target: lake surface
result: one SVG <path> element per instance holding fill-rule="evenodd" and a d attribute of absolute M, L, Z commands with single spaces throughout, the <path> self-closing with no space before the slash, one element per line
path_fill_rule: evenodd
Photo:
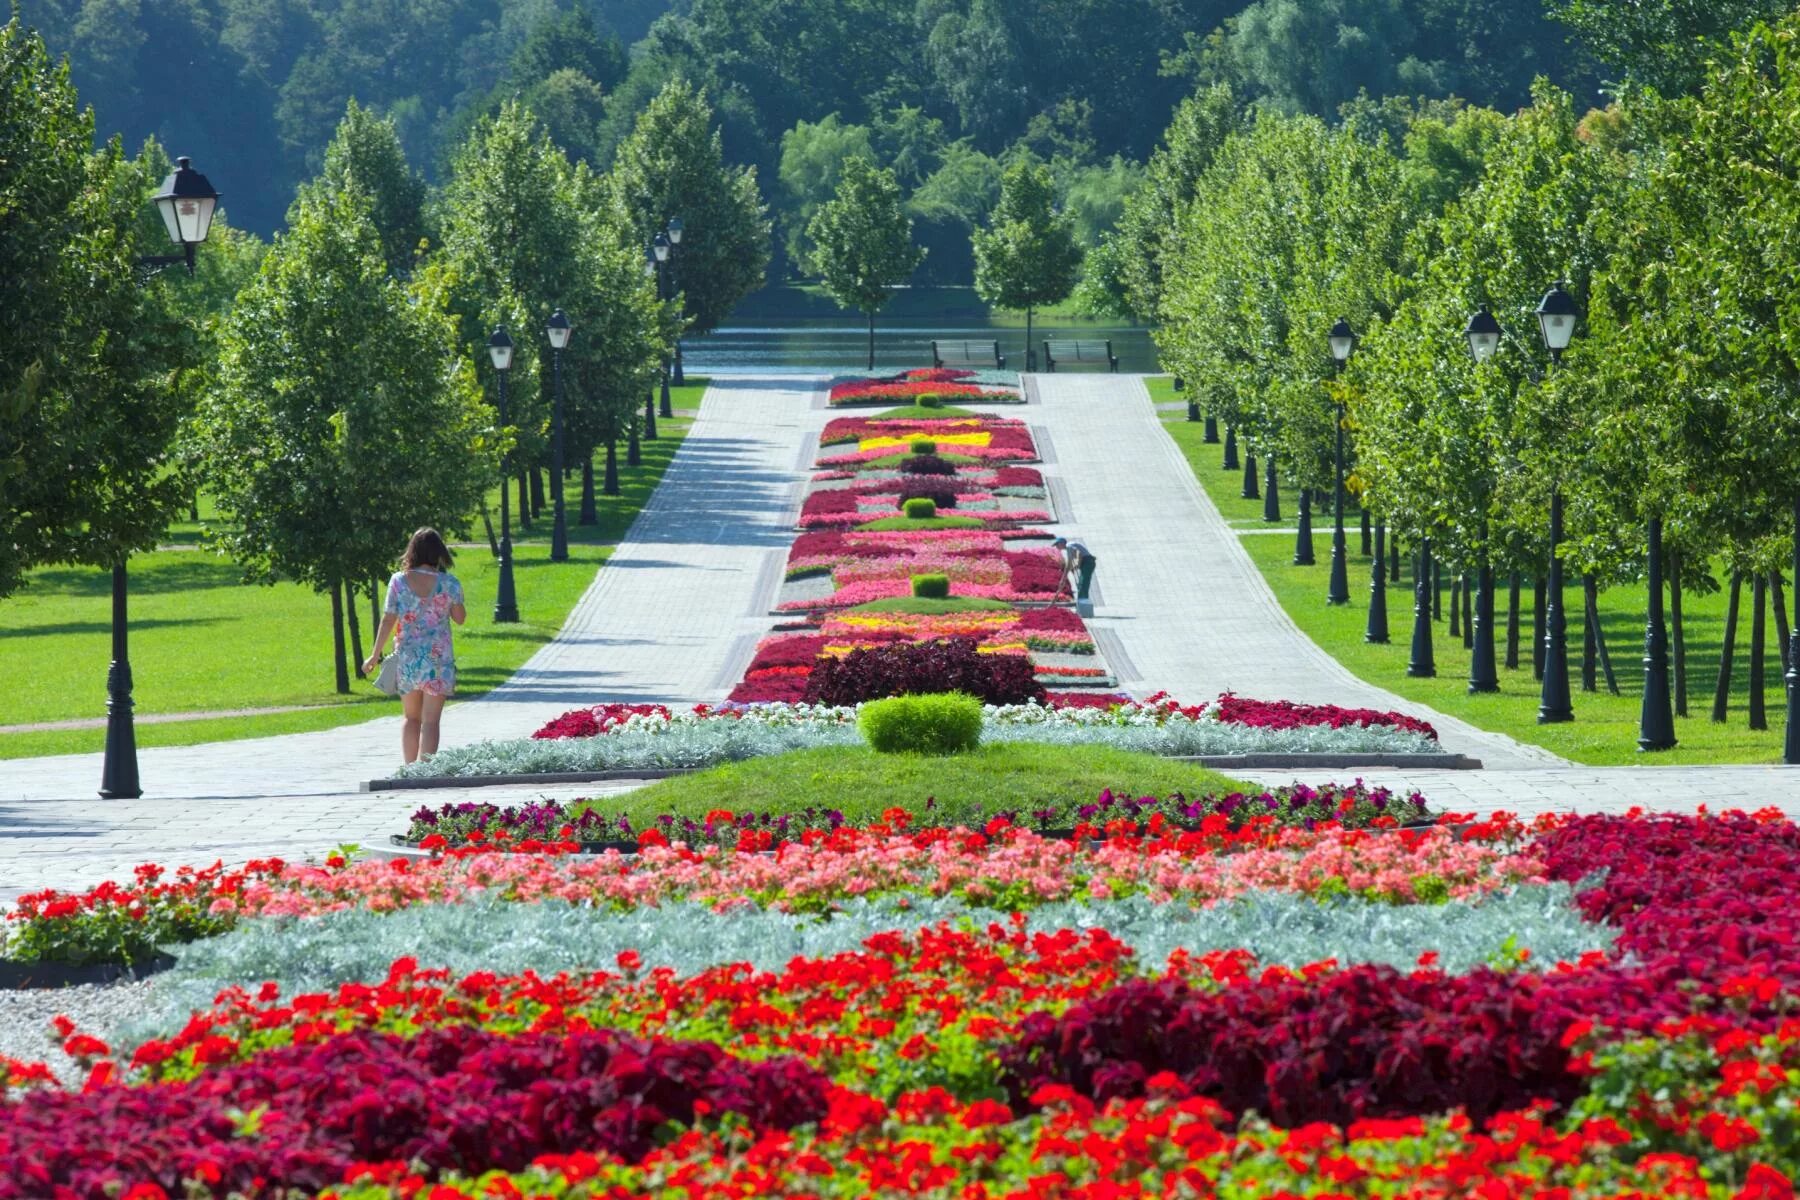
<path fill-rule="evenodd" d="M 855 319 L 783 318 L 750 317 L 701 337 L 689 337 L 683 342 L 685 368 L 693 372 L 766 373 L 806 370 L 851 374 L 867 369 L 867 329 Z M 1001 324 L 977 318 L 926 319 L 898 318 L 876 324 L 876 370 L 883 373 L 930 366 L 932 339 L 998 339 L 1009 369 L 1024 369 L 1024 325 Z M 1032 337 L 1041 360 L 1044 338 L 1110 339 L 1122 372 L 1155 372 L 1160 369 L 1148 328 L 1052 320 L 1048 323 L 1033 322 Z"/>

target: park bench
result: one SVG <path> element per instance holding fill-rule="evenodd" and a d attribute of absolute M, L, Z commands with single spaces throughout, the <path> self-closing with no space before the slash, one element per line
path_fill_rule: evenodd
<path fill-rule="evenodd" d="M 1047 339 L 1044 343 L 1046 369 L 1054 374 L 1060 364 L 1082 363 L 1105 364 L 1112 373 L 1118 371 L 1118 358 L 1114 355 L 1111 340 Z"/>
<path fill-rule="evenodd" d="M 931 345 L 934 368 L 960 367 L 1003 369 L 1006 362 L 1005 357 L 1001 354 L 997 340 L 932 340 Z"/>

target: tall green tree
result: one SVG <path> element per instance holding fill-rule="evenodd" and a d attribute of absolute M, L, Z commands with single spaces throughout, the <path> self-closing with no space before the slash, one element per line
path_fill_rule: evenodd
<path fill-rule="evenodd" d="M 297 206 L 289 232 L 274 244 L 223 333 L 218 383 L 195 422 L 208 481 L 229 523 L 216 539 L 254 581 L 297 580 L 332 598 L 336 684 L 349 691 L 341 616 L 344 589 L 385 573 L 409 534 L 421 525 L 463 529 L 493 469 L 491 437 L 469 361 L 460 349 L 445 290 L 430 272 L 411 286 L 397 281 L 388 270 L 369 195 L 353 187 L 310 189 Z"/>
<path fill-rule="evenodd" d="M 834 196 L 847 162 L 854 157 L 875 160 L 870 131 L 866 126 L 845 123 L 833 112 L 817 122 L 801 122 L 782 135 L 779 175 L 784 200 L 783 247 L 793 270 L 803 270 L 813 248 L 809 241 L 808 226 L 817 210 Z"/>
<path fill-rule="evenodd" d="M 403 276 L 410 272 L 427 236 L 424 182 L 411 170 L 392 119 L 384 119 L 351 99 L 331 143 L 326 147 L 322 172 L 311 186 L 335 189 L 355 186 L 371 198 L 371 216 L 381 237 L 384 259 L 395 274 Z"/>
<path fill-rule="evenodd" d="M 167 253 L 167 242 L 150 248 L 141 243 L 142 207 L 155 183 L 122 154 L 117 138 L 95 152 L 91 114 L 81 108 L 66 67 L 53 64 L 40 38 L 15 16 L 0 29 L 0 213 L 8 214 L 0 241 L 0 277 L 15 281 L 0 309 L 0 597 L 17 590 L 30 567 L 57 561 L 115 567 L 156 541 L 186 497 L 188 488 L 172 465 L 170 448 L 187 400 L 180 379 L 197 361 L 192 327 L 156 294 L 186 277 L 167 277 L 145 287 L 134 264 L 141 253 Z"/>
<path fill-rule="evenodd" d="M 1066 299 L 1075 288 L 1084 254 L 1074 235 L 1072 221 L 1057 208 L 1052 178 L 1046 166 L 1021 161 L 1008 168 L 1003 178 L 1000 201 L 987 228 L 976 231 L 973 238 L 977 294 L 998 307 L 1026 312 L 1026 369 L 1036 362 L 1031 337 L 1033 310 Z"/>
<path fill-rule="evenodd" d="M 834 196 L 817 211 L 806 231 L 815 248 L 811 261 L 826 290 L 841 307 L 859 309 L 868 316 L 868 369 L 875 368 L 875 316 L 890 298 L 895 285 L 905 281 L 923 260 L 925 252 L 912 242 L 912 223 L 903 210 L 899 186 L 892 170 L 875 166 L 859 155 L 846 162 Z"/>
<path fill-rule="evenodd" d="M 1595 58 L 1609 69 L 1669 95 L 1697 92 L 1707 78 L 1709 61 L 1728 51 L 1731 34 L 1765 20 L 1774 20 L 1793 10 L 1788 0 L 1636 0 L 1624 4 L 1598 0 L 1544 0 L 1550 15 L 1567 26 Z"/>
<path fill-rule="evenodd" d="M 683 220 L 685 232 L 677 254 L 677 285 L 683 315 L 691 332 L 706 334 L 718 326 L 743 296 L 762 285 L 769 258 L 770 225 L 765 213 L 754 169 L 728 166 L 705 94 L 681 79 L 670 82 L 641 114 L 632 133 L 618 149 L 611 176 L 619 201 L 641 246 L 647 247 L 673 216 Z"/>

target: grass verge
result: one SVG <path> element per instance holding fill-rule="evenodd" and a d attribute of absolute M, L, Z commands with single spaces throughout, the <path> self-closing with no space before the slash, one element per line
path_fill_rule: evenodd
<path fill-rule="evenodd" d="M 206 550 L 169 548 L 135 556 L 130 565 L 131 651 L 137 711 L 141 715 L 306 706 L 298 711 L 229 715 L 184 721 L 136 724 L 137 741 L 143 746 L 176 745 L 326 729 L 392 713 L 395 706 L 368 684 L 354 680 L 348 697 L 334 692 L 329 598 L 298 584 L 246 585 L 236 565 Z M 460 698 L 474 698 L 502 682 L 557 632 L 659 482 L 690 423 L 662 421 L 659 440 L 644 443 L 642 467 L 621 469 L 621 496 L 597 498 L 598 524 L 575 525 L 579 492 L 570 497 L 569 561 L 549 562 L 549 512 L 514 532 L 514 562 L 521 623 L 497 626 L 490 620 L 499 576 L 484 544 L 459 550 L 456 571 L 468 598 L 469 622 L 456 633 Z M 0 725 L 19 725 L 103 716 L 110 645 L 110 574 L 90 567 L 56 567 L 33 572 L 25 589 L 0 604 L 0 678 L 8 682 Z M 0 759 L 95 751 L 104 747 L 103 728 L 0 733 Z M 698 379 L 673 394 L 678 409 L 696 409 L 706 383 Z M 186 522 L 171 530 L 171 545 L 196 542 L 201 526 Z M 357 606 L 365 644 L 372 632 L 366 595 Z M 497 519 L 497 494 L 489 499 Z"/>
<path fill-rule="evenodd" d="M 879 519 L 857 525 L 855 529 L 860 532 L 876 532 L 961 529 L 981 529 L 987 527 L 987 523 L 978 518 L 960 517 L 942 517 L 914 518 L 901 516 Z"/>
<path fill-rule="evenodd" d="M 808 750 L 750 760 L 664 780 L 630 793 L 591 802 L 607 815 L 628 815 L 636 825 L 648 824 L 664 813 L 698 818 L 718 808 L 746 811 L 837 809 L 851 822 L 877 820 L 886 808 L 898 806 L 918 813 L 929 799 L 934 822 L 980 822 L 999 811 L 1056 809 L 1069 812 L 1094 800 L 1106 788 L 1136 796 L 1181 793 L 1191 797 L 1249 789 L 1249 785 L 1208 769 L 1155 756 L 1092 746 L 1050 746 L 1028 743 L 992 743 L 967 753 L 943 757 L 877 753 L 865 747 Z"/>
<path fill-rule="evenodd" d="M 1181 412 L 1165 412 L 1162 420 L 1204 489 L 1234 529 L 1283 608 L 1303 632 L 1363 680 L 1477 725 L 1588 765 L 1683 765 L 1780 762 L 1783 728 L 1781 654 L 1770 631 L 1764 684 L 1770 730 L 1747 729 L 1749 597 L 1744 596 L 1728 719 L 1723 725 L 1709 720 L 1723 637 L 1726 593 L 1684 596 L 1684 632 L 1688 657 L 1689 717 L 1676 717 L 1677 748 L 1648 755 L 1637 749 L 1646 599 L 1643 587 L 1615 587 L 1598 593 L 1600 621 L 1621 695 L 1609 694 L 1603 672 L 1596 670 L 1597 691 L 1582 691 L 1582 592 L 1578 578 L 1570 577 L 1565 599 L 1575 722 L 1541 727 L 1536 721 L 1539 691 L 1531 666 L 1533 582 L 1523 580 L 1520 603 L 1520 667 L 1505 668 L 1508 580 L 1496 583 L 1496 658 L 1501 664 L 1499 693 L 1471 695 L 1466 692 L 1470 652 L 1447 632 L 1452 582 L 1444 578 L 1443 617 L 1432 625 L 1437 677 L 1420 679 L 1407 676 L 1413 620 L 1413 577 L 1408 553 L 1402 555 L 1401 582 L 1386 585 L 1390 642 L 1372 645 L 1364 640 L 1370 599 L 1371 559 L 1360 553 L 1359 513 L 1346 511 L 1350 605 L 1326 605 L 1332 518 L 1329 511 L 1314 511 L 1314 566 L 1294 567 L 1296 496 L 1283 491 L 1281 524 L 1262 521 L 1262 501 L 1241 498 L 1241 472 L 1222 469 L 1222 446 L 1203 443 L 1203 424 L 1187 422 Z M 1154 401 L 1180 399 L 1167 378 L 1147 380 Z M 1247 532 L 1258 528 L 1284 530 L 1279 535 Z"/>

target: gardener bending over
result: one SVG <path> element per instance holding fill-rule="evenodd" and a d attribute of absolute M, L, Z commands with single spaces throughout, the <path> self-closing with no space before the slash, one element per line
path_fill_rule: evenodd
<path fill-rule="evenodd" d="M 1066 588 L 1072 588 L 1078 606 L 1085 606 L 1088 602 L 1090 586 L 1097 562 L 1096 557 L 1081 542 L 1073 542 L 1064 537 L 1057 537 L 1051 545 L 1062 554 L 1062 573 L 1051 603 L 1061 598 Z"/>

